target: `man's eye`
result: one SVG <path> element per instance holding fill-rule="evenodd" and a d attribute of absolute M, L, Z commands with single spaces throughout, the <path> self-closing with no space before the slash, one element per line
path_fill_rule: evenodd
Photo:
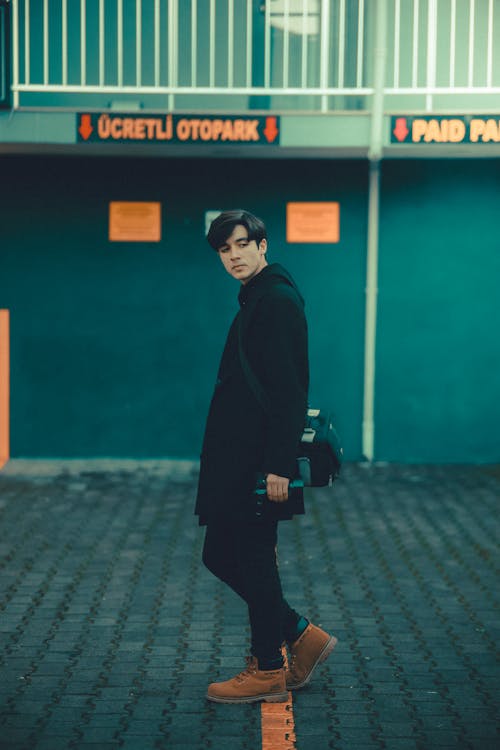
<path fill-rule="evenodd" d="M 248 243 L 247 241 L 241 241 L 243 242 L 239 242 L 238 245 L 240 247 L 245 247 L 249 244 Z"/>

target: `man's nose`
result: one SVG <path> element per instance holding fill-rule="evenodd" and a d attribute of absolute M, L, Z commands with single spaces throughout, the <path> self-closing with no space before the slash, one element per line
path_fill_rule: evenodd
<path fill-rule="evenodd" d="M 240 249 L 238 245 L 235 245 L 230 247 L 230 257 L 233 258 L 239 258 L 240 253 Z"/>

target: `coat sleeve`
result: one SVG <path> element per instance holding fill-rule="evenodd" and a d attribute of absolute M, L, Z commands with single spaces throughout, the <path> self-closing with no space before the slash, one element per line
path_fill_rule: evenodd
<path fill-rule="evenodd" d="M 303 431 L 304 425 L 309 380 L 307 326 L 302 304 L 298 299 L 294 290 L 288 287 L 275 290 L 261 300 L 255 315 L 255 324 L 249 332 L 251 340 L 249 351 L 251 365 L 266 394 L 269 406 L 265 417 L 262 450 L 263 461 L 262 472 L 293 478 L 296 474 L 297 468 L 296 464 L 297 448 Z"/>

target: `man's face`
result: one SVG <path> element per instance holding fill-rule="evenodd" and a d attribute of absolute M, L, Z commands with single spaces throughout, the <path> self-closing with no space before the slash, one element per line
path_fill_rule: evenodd
<path fill-rule="evenodd" d="M 258 246 L 255 240 L 249 241 L 247 229 L 242 225 L 236 225 L 232 233 L 218 250 L 219 257 L 228 273 L 243 284 L 245 284 L 256 275 L 268 264 L 265 255 L 267 248 L 267 243 L 265 239 L 261 241 Z"/>

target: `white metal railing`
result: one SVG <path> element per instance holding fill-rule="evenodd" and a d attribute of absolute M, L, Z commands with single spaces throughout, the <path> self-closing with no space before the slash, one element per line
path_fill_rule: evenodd
<path fill-rule="evenodd" d="M 500 95 L 500 3 L 496 0 L 426 0 L 390 0 L 393 7 L 393 35 L 389 41 L 391 72 L 386 82 L 385 95 L 425 95 L 425 109 L 432 110 L 434 97 Z M 405 35 L 411 39 L 410 44 L 403 50 L 401 41 Z M 500 110 L 500 97 L 495 108 Z"/>
<path fill-rule="evenodd" d="M 15 108 L 29 106 L 30 96 L 37 94 L 37 106 L 68 106 L 68 95 L 78 95 L 74 106 L 103 106 L 99 97 L 117 96 L 141 101 L 142 106 L 180 107 L 190 95 L 190 108 L 197 108 L 193 96 L 201 97 L 199 108 L 207 110 L 207 94 L 215 107 L 222 108 L 229 97 L 272 97 L 273 107 L 278 109 L 284 97 L 295 97 L 295 109 L 326 111 L 341 107 L 369 109 L 372 81 L 376 3 L 372 0 L 113 0 L 12 0 L 13 95 Z M 430 110 L 437 95 L 449 97 L 450 106 L 457 106 L 458 97 L 500 93 L 500 8 L 497 0 L 388 0 L 388 58 L 385 92 L 387 109 L 396 96 L 412 96 Z"/>

